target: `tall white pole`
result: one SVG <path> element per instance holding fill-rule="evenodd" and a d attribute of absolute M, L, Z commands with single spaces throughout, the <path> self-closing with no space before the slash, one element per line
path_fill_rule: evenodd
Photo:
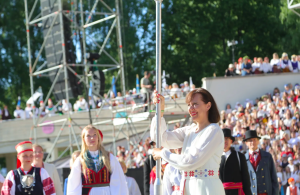
<path fill-rule="evenodd" d="M 27 39 L 28 53 L 29 71 L 30 79 L 31 97 L 32 97 L 34 92 L 33 75 L 32 63 L 31 56 L 30 34 L 28 12 L 28 7 L 27 0 L 24 0 L 25 8 L 26 27 Z M 37 143 L 36 128 L 36 119 L 37 118 L 33 117 L 33 129 L 30 130 L 32 131 L 33 130 L 34 143 Z M 34 100 L 33 103 L 31 106 L 34 111 L 33 105 L 34 107 Z M 30 142 L 32 138 L 32 136 L 31 135 L 30 138 Z M 29 134 L 32 135 L 32 133 Z"/>
<path fill-rule="evenodd" d="M 156 4 L 156 89 L 159 95 L 160 93 L 161 95 L 161 6 L 162 0 L 155 0 Z M 156 179 L 154 185 L 154 194 L 157 195 L 161 195 L 161 189 L 162 185 L 161 176 L 161 160 L 157 160 L 156 163 Z M 156 107 L 156 113 L 157 117 L 156 126 L 157 126 L 156 133 L 156 144 L 157 148 L 161 148 L 160 138 L 159 134 L 160 136 L 161 118 L 161 105 L 159 102 Z"/>

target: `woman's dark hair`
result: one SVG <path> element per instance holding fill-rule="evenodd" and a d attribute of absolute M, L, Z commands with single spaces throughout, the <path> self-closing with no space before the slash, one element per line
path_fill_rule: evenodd
<path fill-rule="evenodd" d="M 200 94 L 202 98 L 200 99 L 206 104 L 209 102 L 211 102 L 211 107 L 208 112 L 208 119 L 210 123 L 218 123 L 220 120 L 220 115 L 218 110 L 217 105 L 213 97 L 210 93 L 210 92 L 203 88 L 197 88 L 187 94 L 186 99 L 186 103 L 189 104 L 194 96 L 197 94 Z"/>
<path fill-rule="evenodd" d="M 275 87 L 273 91 L 273 95 L 276 95 L 276 93 L 280 93 L 280 92 L 279 88 Z"/>
<path fill-rule="evenodd" d="M 230 104 L 226 104 L 225 110 L 227 110 L 227 106 L 229 105 L 231 110 L 231 108 L 232 108 Z"/>

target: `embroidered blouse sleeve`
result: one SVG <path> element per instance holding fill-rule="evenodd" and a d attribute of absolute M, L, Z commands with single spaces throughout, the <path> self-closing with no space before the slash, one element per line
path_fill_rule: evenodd
<path fill-rule="evenodd" d="M 81 170 L 81 166 L 80 157 L 78 157 L 75 161 L 73 165 L 72 166 L 71 172 L 68 178 L 67 193 L 67 195 L 81 195 L 82 193 L 82 184 L 81 175 L 82 171 Z"/>
<path fill-rule="evenodd" d="M 185 152 L 180 155 L 171 153 L 171 152 L 165 149 L 162 150 L 161 153 L 162 158 L 168 162 L 174 167 L 180 170 L 188 170 L 197 169 L 197 168 L 202 166 L 211 158 L 218 148 L 219 146 L 224 144 L 224 139 L 222 131 L 218 125 L 216 124 L 212 124 L 209 128 L 204 130 L 206 131 L 201 135 L 201 139 L 194 145 L 191 145 Z"/>
<path fill-rule="evenodd" d="M 15 183 L 13 171 L 10 171 L 7 175 L 5 180 L 4 181 L 2 188 L 1 195 L 15 195 Z"/>
<path fill-rule="evenodd" d="M 160 131 L 161 141 L 161 145 L 166 148 L 170 149 L 174 149 L 181 148 L 183 145 L 183 143 L 185 136 L 186 131 L 190 128 L 192 127 L 190 126 L 179 128 L 171 132 L 167 132 L 167 126 L 164 117 L 161 117 L 161 126 Z M 155 114 L 155 118 L 154 116 L 151 123 L 150 134 L 151 140 L 155 141 L 156 139 L 156 120 L 157 116 Z"/>
<path fill-rule="evenodd" d="M 111 154 L 110 155 L 111 174 L 110 181 L 110 190 L 112 195 L 129 195 L 127 186 L 125 176 L 122 169 L 120 164 L 117 160 L 116 157 Z"/>
<path fill-rule="evenodd" d="M 41 168 L 40 171 L 41 178 L 43 185 L 44 195 L 56 195 L 55 189 L 53 181 L 46 170 L 43 168 Z"/>

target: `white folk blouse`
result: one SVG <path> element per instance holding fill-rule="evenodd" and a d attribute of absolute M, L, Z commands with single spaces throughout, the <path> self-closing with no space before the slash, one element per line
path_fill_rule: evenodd
<path fill-rule="evenodd" d="M 192 177 L 182 177 L 181 181 L 180 190 L 184 195 L 201 194 L 212 194 L 225 195 L 224 188 L 218 176 L 218 172 L 224 147 L 224 136 L 222 130 L 218 125 L 213 123 L 208 126 L 199 132 L 195 133 L 197 127 L 195 124 L 177 129 L 167 133 L 167 126 L 164 118 L 162 116 L 161 121 L 161 125 L 160 134 L 162 146 L 167 149 L 163 149 L 161 152 L 161 157 L 171 165 L 185 174 L 192 173 Z M 156 115 L 152 120 L 150 134 L 152 140 L 155 140 L 156 132 Z M 176 149 L 182 147 L 182 151 L 181 155 L 175 154 L 167 150 L 168 149 Z"/>

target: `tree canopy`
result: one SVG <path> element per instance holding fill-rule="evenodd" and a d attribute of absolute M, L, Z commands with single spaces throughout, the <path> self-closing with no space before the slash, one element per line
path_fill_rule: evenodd
<path fill-rule="evenodd" d="M 232 60 L 232 50 L 227 45 L 227 40 L 236 40 L 240 43 L 235 47 L 235 59 L 241 56 L 260 57 L 268 56 L 270 58 L 274 52 L 280 53 L 299 54 L 300 50 L 298 46 L 300 37 L 298 36 L 300 17 L 287 8 L 286 1 L 282 0 L 204 0 L 200 1 L 186 0 L 170 0 L 162 2 L 162 69 L 171 75 L 167 83 L 186 81 L 191 75 L 196 86 L 200 86 L 202 77 L 211 77 L 215 71 L 218 76 L 223 76 L 224 71 Z M 0 62 L 0 108 L 6 103 L 12 112 L 17 102 L 17 96 L 21 96 L 23 105 L 30 96 L 30 88 L 25 21 L 24 1 L 0 1 L 0 47 L 1 51 Z M 126 1 L 120 0 L 122 35 L 126 81 L 126 89 L 132 89 L 135 85 L 135 74 L 142 76 L 144 70 L 155 70 L 155 1 L 137 0 Z M 42 29 L 38 27 L 32 27 L 31 34 L 32 39 L 31 52 L 32 59 L 35 59 L 43 41 Z M 110 26 L 96 25 L 87 30 L 87 35 L 93 37 L 101 45 Z M 105 48 L 112 56 L 118 59 L 116 31 L 113 31 L 111 38 Z M 42 86 L 44 93 L 49 90 L 51 83 L 47 77 L 34 78 L 35 88 Z M 88 38 L 87 43 L 87 52 L 98 52 L 99 48 Z M 106 86 L 110 87 L 111 77 L 117 73 L 113 71 L 106 74 Z M 84 1 L 84 10 L 91 9 L 94 0 Z M 108 58 L 101 58 L 98 63 L 111 63 Z M 98 4 L 96 11 L 105 11 L 106 8 Z M 115 7 L 113 1 L 106 1 L 111 7 Z M 44 58 L 44 52 L 39 62 L 40 66 Z M 70 4 L 71 0 L 64 0 L 64 4 Z M 40 9 L 37 9 L 33 15 L 37 15 Z M 28 0 L 29 4 L 33 5 L 34 1 Z M 216 63 L 215 67 L 211 67 L 211 63 Z M 93 15 L 93 19 L 101 17 Z M 106 22 L 111 25 L 111 20 Z"/>

